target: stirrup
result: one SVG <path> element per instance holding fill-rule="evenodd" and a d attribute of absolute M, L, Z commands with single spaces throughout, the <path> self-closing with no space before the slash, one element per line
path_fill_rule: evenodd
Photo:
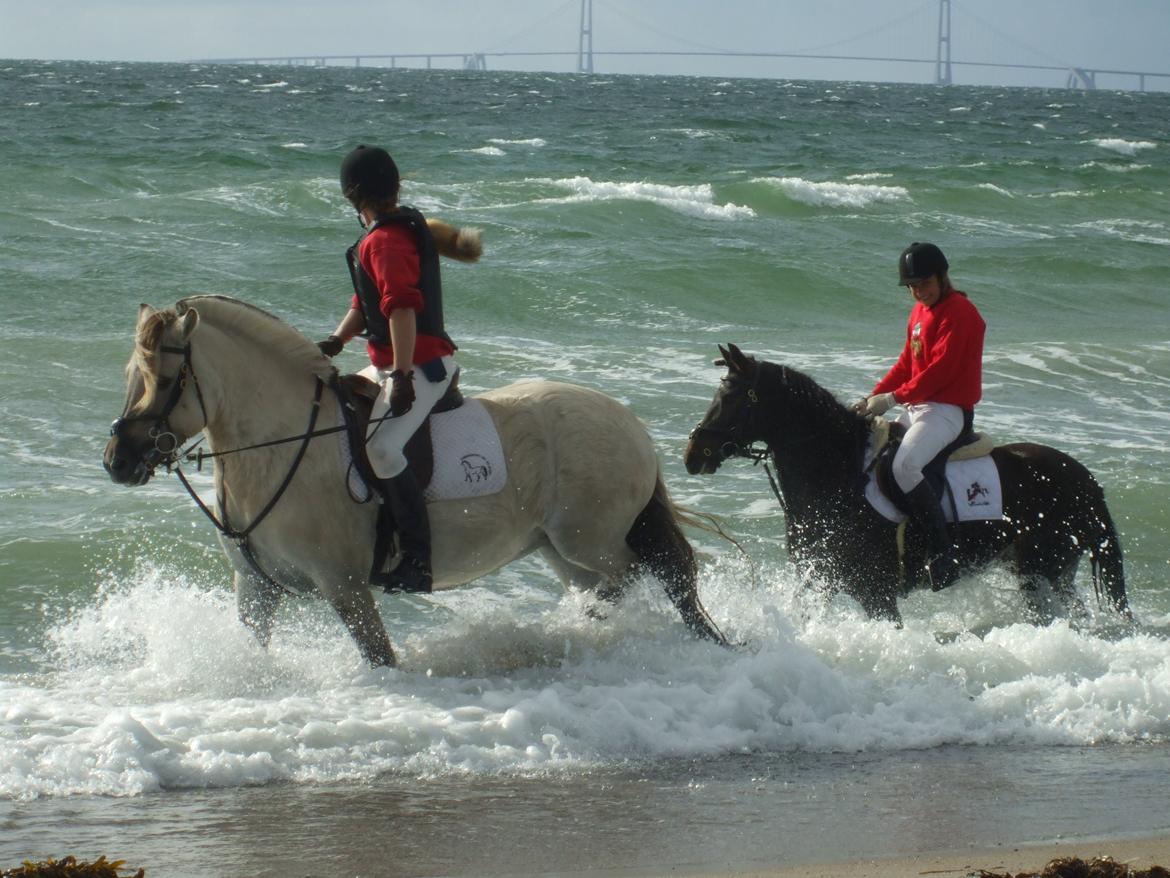
<path fill-rule="evenodd" d="M 413 556 L 405 556 L 392 571 L 375 573 L 370 579 L 371 585 L 380 586 L 387 594 L 404 593 L 432 593 L 433 579 L 432 573 L 424 562 Z"/>
<path fill-rule="evenodd" d="M 930 560 L 926 566 L 926 576 L 930 583 L 932 591 L 938 592 L 955 583 L 960 578 L 960 569 L 957 561 L 951 553 L 945 553 Z"/>

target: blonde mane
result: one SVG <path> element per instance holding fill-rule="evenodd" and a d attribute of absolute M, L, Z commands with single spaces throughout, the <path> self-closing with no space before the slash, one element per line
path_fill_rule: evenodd
<path fill-rule="evenodd" d="M 166 309 L 153 312 L 140 325 L 136 336 L 134 350 L 126 369 L 128 386 L 133 390 L 133 385 L 136 378 L 142 382 L 142 394 L 133 406 L 132 413 L 144 412 L 150 409 L 157 394 L 159 379 L 158 369 L 160 348 L 164 334 L 178 317 L 174 309 Z"/>
<path fill-rule="evenodd" d="M 134 407 L 138 412 L 149 409 L 157 396 L 159 381 L 158 375 L 160 347 L 165 333 L 178 319 L 192 309 L 197 311 L 201 320 L 230 335 L 241 336 L 251 344 L 273 351 L 288 360 L 290 369 L 302 369 L 327 381 L 337 372 L 315 343 L 297 330 L 269 312 L 240 300 L 225 296 L 205 295 L 183 298 L 172 308 L 162 309 L 150 314 L 139 327 L 131 360 L 127 367 L 128 377 L 132 379 L 136 370 L 143 383 L 143 394 Z"/>

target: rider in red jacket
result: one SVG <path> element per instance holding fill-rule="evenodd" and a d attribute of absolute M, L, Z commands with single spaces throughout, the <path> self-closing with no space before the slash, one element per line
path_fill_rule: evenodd
<path fill-rule="evenodd" d="M 940 249 L 931 243 L 915 243 L 903 251 L 899 259 L 900 283 L 908 288 L 915 300 L 908 323 L 906 343 L 897 362 L 875 386 L 870 396 L 854 404 L 857 413 L 877 417 L 899 403 L 907 408 L 899 420 L 908 428 L 893 462 L 893 475 L 910 505 L 912 519 L 926 534 L 929 558 L 927 570 L 934 591 L 946 587 L 958 578 L 958 565 L 937 495 L 923 476 L 922 469 L 972 424 L 974 406 L 981 398 L 981 375 L 985 322 L 967 296 L 951 285 L 948 262 Z"/>
<path fill-rule="evenodd" d="M 355 292 L 349 310 L 331 336 L 318 344 L 325 355 L 334 357 L 348 340 L 364 330 L 367 336 L 367 349 L 381 389 L 372 409 L 368 439 L 378 432 L 380 442 L 367 442 L 368 457 L 377 479 L 377 488 L 392 513 L 397 530 L 401 559 L 391 572 L 373 572 L 370 581 L 390 591 L 431 592 L 433 583 L 429 518 L 422 489 L 407 463 L 404 447 L 448 389 L 458 370 L 453 357 L 456 347 L 444 329 L 438 248 L 429 224 L 418 210 L 398 204 L 400 176 L 393 158 L 382 148 L 360 145 L 348 154 L 341 165 L 340 180 L 343 193 L 357 211 L 366 234 L 346 253 Z"/>

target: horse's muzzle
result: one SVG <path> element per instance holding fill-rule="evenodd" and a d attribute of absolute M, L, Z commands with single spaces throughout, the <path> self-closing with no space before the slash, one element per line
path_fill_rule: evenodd
<path fill-rule="evenodd" d="M 144 457 L 138 456 L 136 460 L 122 453 L 117 446 L 119 441 L 113 437 L 107 444 L 103 459 L 103 464 L 105 469 L 115 483 L 133 486 L 139 486 L 149 481 L 153 474 L 153 466 L 148 464 Z"/>
<path fill-rule="evenodd" d="M 692 475 L 701 474 L 709 475 L 715 473 L 727 456 L 726 445 L 730 443 L 713 441 L 710 434 L 704 434 L 697 430 L 689 438 L 684 455 L 684 463 L 688 472 Z"/>
<path fill-rule="evenodd" d="M 176 437 L 168 432 L 150 434 L 149 445 L 144 446 L 129 437 L 127 427 L 131 421 L 118 418 L 111 427 L 111 437 L 106 446 L 103 456 L 103 465 L 114 483 L 136 486 L 144 484 L 150 480 L 157 465 L 165 461 L 177 445 Z M 170 451 L 165 450 L 169 445 Z"/>

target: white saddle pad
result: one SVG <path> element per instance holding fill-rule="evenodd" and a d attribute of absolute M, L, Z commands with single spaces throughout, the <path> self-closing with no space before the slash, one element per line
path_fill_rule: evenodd
<path fill-rule="evenodd" d="M 984 456 L 946 464 L 946 475 L 954 500 L 954 505 L 958 521 L 994 520 L 1003 518 L 1003 501 L 1001 483 L 998 470 L 992 458 Z M 871 473 L 865 487 L 865 496 L 873 508 L 893 523 L 906 520 L 907 516 L 897 509 L 884 493 L 879 490 L 875 479 Z M 949 497 L 943 499 L 941 504 L 947 521 L 956 521 Z M 870 455 L 867 455 L 866 466 L 870 461 Z"/>
<path fill-rule="evenodd" d="M 427 501 L 485 496 L 502 491 L 507 481 L 507 468 L 502 447 L 496 427 L 483 403 L 474 399 L 466 399 L 463 405 L 453 411 L 431 415 L 429 420 L 434 456 L 433 477 L 423 493 Z M 348 467 L 350 492 L 357 498 L 369 497 L 371 493 L 358 474 L 355 467 Z M 349 464 L 348 442 L 342 439 L 343 463 Z"/>
<path fill-rule="evenodd" d="M 507 481 L 507 468 L 498 432 L 485 406 L 479 400 L 469 399 L 456 410 L 431 416 L 430 424 L 434 454 L 434 474 L 424 493 L 426 500 L 455 499 L 489 495 L 502 491 Z"/>

